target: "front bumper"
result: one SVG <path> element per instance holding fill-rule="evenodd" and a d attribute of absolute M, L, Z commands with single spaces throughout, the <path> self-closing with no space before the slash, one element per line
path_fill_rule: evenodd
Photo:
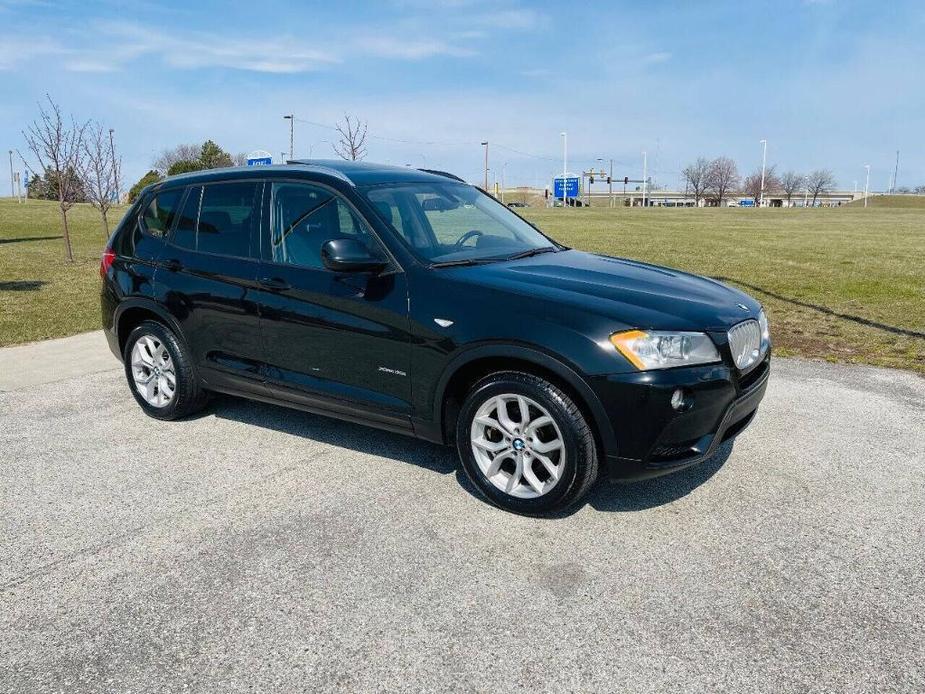
<path fill-rule="evenodd" d="M 691 466 L 711 457 L 722 443 L 735 437 L 750 424 L 766 391 L 770 370 L 770 354 L 746 374 L 741 374 L 733 367 L 724 364 L 597 377 L 593 386 L 610 418 L 617 450 L 607 452 L 604 471 L 613 478 L 629 480 L 658 476 Z M 681 412 L 671 408 L 671 394 L 682 387 L 691 405 Z"/>

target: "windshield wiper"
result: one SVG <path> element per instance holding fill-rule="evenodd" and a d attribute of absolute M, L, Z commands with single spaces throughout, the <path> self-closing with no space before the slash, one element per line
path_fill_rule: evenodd
<path fill-rule="evenodd" d="M 556 252 L 558 249 L 552 246 L 542 247 L 530 249 L 512 255 L 505 258 L 508 260 L 513 260 L 530 257 L 543 253 L 552 252 Z"/>
<path fill-rule="evenodd" d="M 432 268 L 438 268 L 460 266 L 466 266 L 497 262 L 505 258 L 493 257 L 495 258 L 469 258 L 450 260 L 432 263 L 427 267 Z"/>

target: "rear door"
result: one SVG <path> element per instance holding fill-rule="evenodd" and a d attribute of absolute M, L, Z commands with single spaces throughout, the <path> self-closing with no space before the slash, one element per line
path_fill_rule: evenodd
<path fill-rule="evenodd" d="M 230 181 L 191 186 L 187 190 L 179 218 L 161 257 L 157 280 L 163 292 L 162 300 L 180 324 L 185 338 L 207 385 L 260 392 L 262 348 L 259 332 L 258 309 L 254 294 L 259 264 L 259 237 L 263 183 L 258 181 Z"/>
<path fill-rule="evenodd" d="M 277 396 L 347 414 L 355 413 L 388 424 L 407 425 L 410 412 L 410 343 L 406 276 L 394 261 L 381 273 L 345 273 L 326 270 L 321 260 L 321 247 L 326 240 L 350 236 L 359 238 L 371 249 L 389 257 L 365 221 L 346 199 L 324 186 L 302 182 L 275 181 L 267 183 L 267 228 L 263 234 L 263 260 L 259 279 L 262 286 L 258 291 L 268 386 Z"/>

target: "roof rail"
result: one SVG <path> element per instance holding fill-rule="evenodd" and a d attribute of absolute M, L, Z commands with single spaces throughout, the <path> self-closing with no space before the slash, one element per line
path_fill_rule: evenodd
<path fill-rule="evenodd" d="M 333 168 L 313 163 L 311 160 L 294 160 L 287 160 L 286 164 L 293 164 L 305 166 L 310 168 L 317 172 L 337 178 L 355 187 L 355 183 L 343 172 Z"/>
<path fill-rule="evenodd" d="M 459 177 L 455 175 L 448 172 L 437 170 L 422 168 L 419 169 L 419 171 L 452 179 L 453 180 L 465 183 L 465 181 Z"/>

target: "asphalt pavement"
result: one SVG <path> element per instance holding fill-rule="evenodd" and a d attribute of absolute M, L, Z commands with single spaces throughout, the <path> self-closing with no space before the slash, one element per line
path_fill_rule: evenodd
<path fill-rule="evenodd" d="M 0 692 L 567 691 L 905 691 L 925 691 L 925 379 L 902 372 L 776 358 L 768 393 L 753 426 L 712 461 L 670 477 L 629 485 L 601 483 L 586 505 L 562 519 L 513 517 L 482 502 L 458 471 L 452 451 L 415 440 L 292 410 L 225 397 L 215 399 L 203 416 L 167 424 L 144 416 L 127 389 L 121 369 L 95 334 L 0 352 Z"/>

